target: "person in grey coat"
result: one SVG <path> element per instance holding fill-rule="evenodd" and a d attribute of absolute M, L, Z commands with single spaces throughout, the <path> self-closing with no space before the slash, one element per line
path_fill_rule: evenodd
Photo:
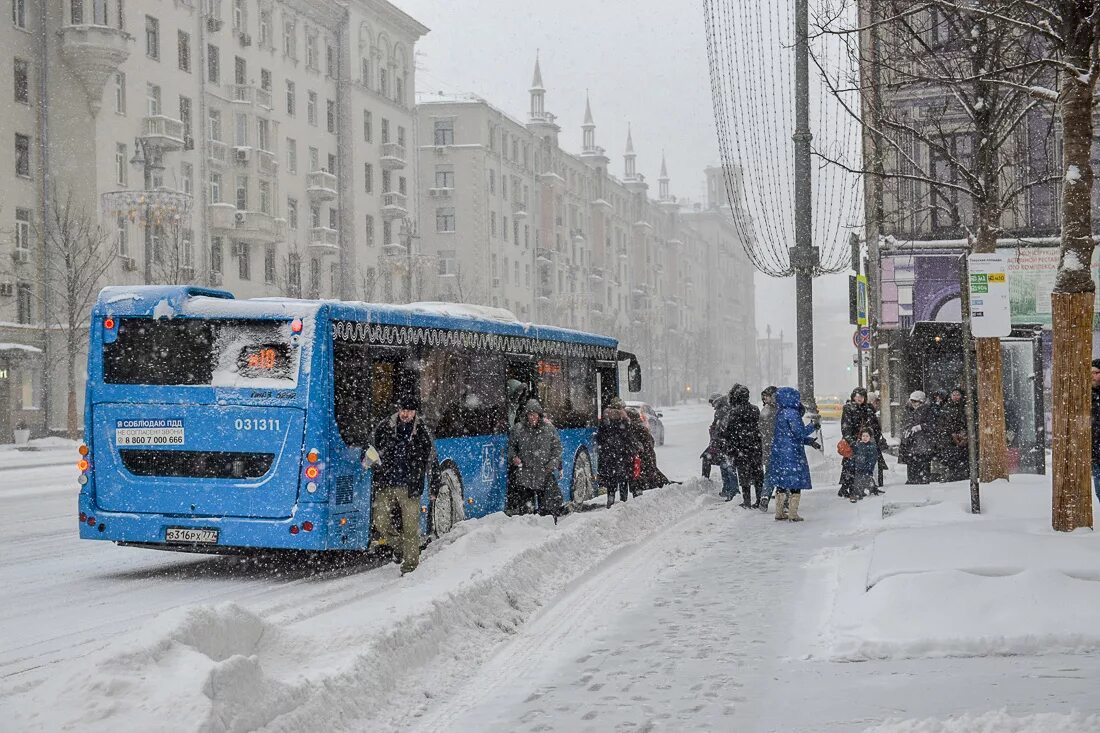
<path fill-rule="evenodd" d="M 524 409 L 524 419 L 512 427 L 509 438 L 508 459 L 510 478 L 506 506 L 509 514 L 526 513 L 537 509 L 539 514 L 558 516 L 563 505 L 556 477 L 562 465 L 562 445 L 556 428 L 544 416 L 543 408 L 537 400 L 529 399 Z"/>
<path fill-rule="evenodd" d="M 764 471 L 763 490 L 759 498 L 758 507 L 761 511 L 767 513 L 770 500 L 775 488 L 768 478 L 767 463 L 770 457 L 775 430 L 777 410 L 776 399 L 777 386 L 769 386 L 762 391 L 761 395 L 762 405 L 760 410 L 759 425 L 763 453 Z"/>

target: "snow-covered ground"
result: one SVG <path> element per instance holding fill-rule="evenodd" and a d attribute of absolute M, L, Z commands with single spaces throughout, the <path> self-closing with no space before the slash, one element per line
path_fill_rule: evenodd
<path fill-rule="evenodd" d="M 711 411 L 704 405 L 665 409 L 667 445 L 658 452 L 666 474 L 685 481 L 615 506 L 569 515 L 556 528 L 548 518 L 492 516 L 462 524 L 450 537 L 429 547 L 417 572 L 401 579 L 395 566 L 368 562 L 317 568 L 271 566 L 225 558 L 177 555 L 76 540 L 76 470 L 22 452 L 0 455 L 0 585 L 5 591 L 0 626 L 0 730 L 298 731 L 306 728 L 359 731 L 860 731 L 926 733 L 969 731 L 1099 731 L 1100 627 L 1093 622 L 1100 599 L 1100 546 L 1090 532 L 1056 537 L 1049 529 L 1049 485 L 1039 478 L 985 487 L 983 516 L 967 514 L 966 486 L 889 487 L 886 496 L 852 505 L 835 497 L 835 457 L 812 454 L 818 487 L 802 501 L 806 522 L 791 525 L 717 499 L 717 487 L 696 477 Z"/>

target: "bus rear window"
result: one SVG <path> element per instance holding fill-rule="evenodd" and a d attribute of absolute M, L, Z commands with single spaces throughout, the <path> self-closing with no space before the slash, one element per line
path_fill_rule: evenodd
<path fill-rule="evenodd" d="M 223 320 L 122 318 L 118 324 L 118 340 L 103 347 L 104 382 L 116 384 L 164 385 L 184 386 L 189 385 L 291 387 L 296 385 L 298 352 L 289 322 L 262 320 Z"/>

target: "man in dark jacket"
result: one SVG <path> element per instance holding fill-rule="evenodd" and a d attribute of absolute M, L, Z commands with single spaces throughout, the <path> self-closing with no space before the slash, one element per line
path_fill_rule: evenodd
<path fill-rule="evenodd" d="M 1100 499 L 1100 358 L 1092 361 L 1091 371 L 1092 391 L 1092 409 L 1091 413 L 1092 431 L 1092 470 L 1095 492 Z"/>
<path fill-rule="evenodd" d="M 513 426 L 509 436 L 508 461 L 512 468 L 505 511 L 510 514 L 531 512 L 537 506 L 540 514 L 560 515 L 562 504 L 560 491 L 556 479 L 562 463 L 562 446 L 557 430 L 549 421 L 545 420 L 542 406 L 535 398 L 526 402 L 524 419 Z"/>
<path fill-rule="evenodd" d="M 955 481 L 966 480 L 969 476 L 969 456 L 965 398 L 962 387 L 956 387 L 940 409 L 937 428 L 933 433 L 942 440 L 942 444 L 933 441 L 934 448 L 938 451 L 945 468 L 944 481 Z"/>
<path fill-rule="evenodd" d="M 640 462 L 640 449 L 631 429 L 625 405 L 621 399 L 615 398 L 609 402 L 596 433 L 596 441 L 598 452 L 598 483 L 606 489 L 608 508 L 614 504 L 616 490 L 622 501 L 626 501 L 630 487 L 635 478 L 635 465 Z"/>
<path fill-rule="evenodd" d="M 402 575 L 411 572 L 418 566 L 420 551 L 420 501 L 426 477 L 434 470 L 434 439 L 428 427 L 418 418 L 419 400 L 415 395 L 405 395 L 400 398 L 397 412 L 377 425 L 373 437 L 373 444 L 379 455 L 378 461 L 373 467 L 373 517 L 375 527 L 389 546 L 400 556 Z M 399 513 L 401 530 L 399 534 L 393 520 L 394 512 Z"/>
<path fill-rule="evenodd" d="M 731 389 L 729 395 L 730 406 L 726 424 L 726 436 L 732 463 L 737 472 L 743 500 L 742 507 L 759 506 L 763 485 L 762 448 L 760 429 L 760 410 L 749 402 L 749 389 L 743 385 L 735 384 Z M 751 487 L 755 487 L 756 495 L 756 504 L 752 504 Z M 734 497 L 728 496 L 727 501 Z"/>
<path fill-rule="evenodd" d="M 907 484 L 930 484 L 930 465 L 934 448 L 931 437 L 933 430 L 930 409 L 923 391 L 917 390 L 911 394 L 902 423 L 902 436 L 899 454 L 905 460 L 907 467 Z"/>
<path fill-rule="evenodd" d="M 860 433 L 865 428 L 869 428 L 876 444 L 881 433 L 881 429 L 874 409 L 867 400 L 867 391 L 861 387 L 857 387 L 851 392 L 849 401 L 843 406 L 841 421 L 841 436 L 854 449 L 855 445 L 860 439 Z M 856 475 L 852 468 L 851 458 L 843 458 L 842 463 L 842 469 L 838 496 L 849 497 Z"/>

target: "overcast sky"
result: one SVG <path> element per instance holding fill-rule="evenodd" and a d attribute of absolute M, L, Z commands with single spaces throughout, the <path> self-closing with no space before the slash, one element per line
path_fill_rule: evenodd
<path fill-rule="evenodd" d="M 598 144 L 606 148 L 615 174 L 622 175 L 622 155 L 629 122 L 632 130 L 638 168 L 656 188 L 662 150 L 666 153 L 673 195 L 699 200 L 704 197 L 703 168 L 719 161 L 710 86 L 702 3 L 697 0 L 666 0 L 660 3 L 640 3 L 635 0 L 486 0 L 475 3 L 446 0 L 393 0 L 396 5 L 432 29 L 417 45 L 417 92 L 473 92 L 525 122 L 536 48 L 540 54 L 548 111 L 555 113 L 562 128 L 562 144 L 567 150 L 579 151 L 586 89 L 590 95 Z M 847 324 L 847 283 L 842 275 L 815 281 L 816 371 L 818 394 L 847 392 L 854 383 L 850 372 L 852 327 Z M 774 281 L 757 273 L 757 330 L 762 337 L 768 324 L 793 340 L 795 328 L 793 281 Z"/>

